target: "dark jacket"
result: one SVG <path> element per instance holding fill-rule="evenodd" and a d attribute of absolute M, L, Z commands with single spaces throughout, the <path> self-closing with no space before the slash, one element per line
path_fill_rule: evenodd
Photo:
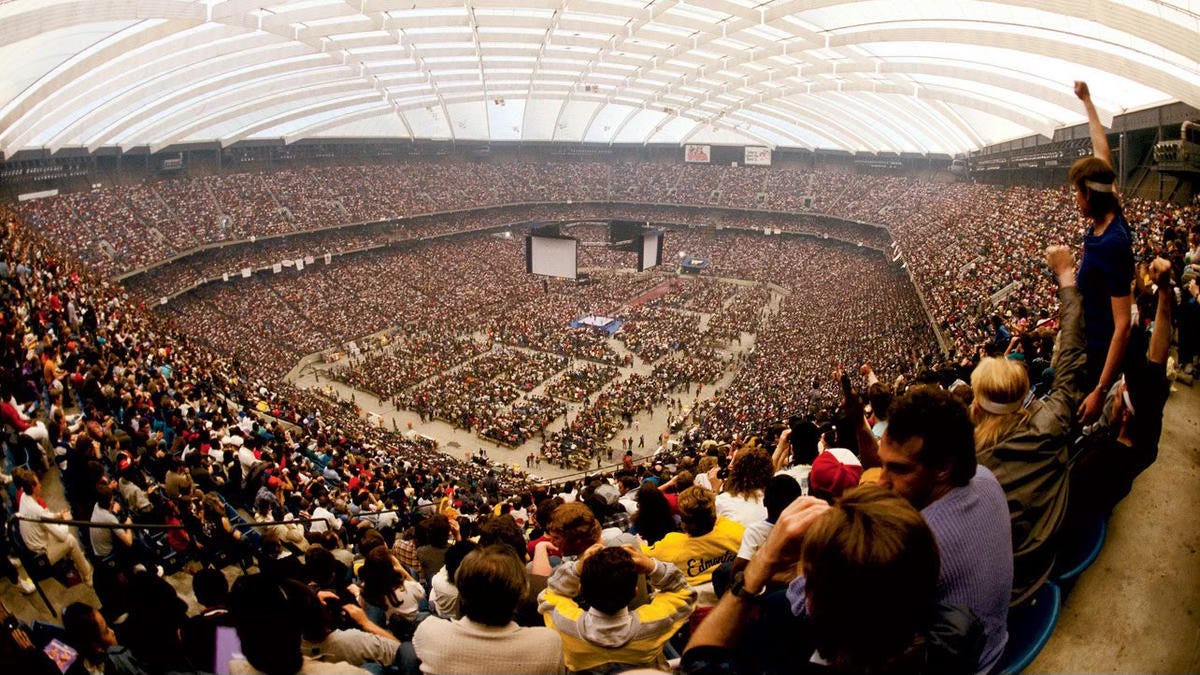
<path fill-rule="evenodd" d="M 1027 408 L 1027 415 L 1008 436 L 989 448 L 977 449 L 977 460 L 992 471 L 1004 489 L 1010 510 L 1014 556 L 1014 598 L 1020 599 L 1047 578 L 1054 559 L 1054 540 L 1067 512 L 1069 477 L 1069 447 L 1075 427 L 1075 414 L 1083 393 L 1081 389 L 1086 375 L 1086 355 L 1083 333 L 1081 294 L 1076 287 L 1059 289 L 1061 329 L 1057 338 L 1053 366 L 1055 374 L 1050 393 L 1043 399 L 1033 401 Z"/>

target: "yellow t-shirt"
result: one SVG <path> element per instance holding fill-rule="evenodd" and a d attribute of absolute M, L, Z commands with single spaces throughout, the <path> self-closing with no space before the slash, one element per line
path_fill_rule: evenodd
<path fill-rule="evenodd" d="M 692 537 L 680 532 L 670 533 L 652 546 L 643 547 L 644 552 L 655 559 L 672 563 L 683 572 L 690 586 L 697 586 L 711 582 L 712 571 L 724 562 L 732 562 L 736 557 L 744 532 L 744 526 L 739 523 L 719 516 L 713 530 L 703 536 Z"/>

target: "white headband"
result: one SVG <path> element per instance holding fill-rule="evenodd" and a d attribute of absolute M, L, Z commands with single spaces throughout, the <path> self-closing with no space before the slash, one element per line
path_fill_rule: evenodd
<path fill-rule="evenodd" d="M 1100 183 L 1088 180 L 1084 182 L 1084 185 L 1093 191 L 1105 193 L 1113 193 L 1113 183 Z"/>
<path fill-rule="evenodd" d="M 997 403 L 977 395 L 974 400 L 984 411 L 997 415 L 1006 415 L 1017 411 L 1022 407 L 1023 401 L 1020 400 L 1008 403 Z"/>

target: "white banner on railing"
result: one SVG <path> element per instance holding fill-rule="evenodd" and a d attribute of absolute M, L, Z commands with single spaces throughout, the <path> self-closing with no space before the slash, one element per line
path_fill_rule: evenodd
<path fill-rule="evenodd" d="M 60 193 L 58 189 L 47 190 L 25 193 L 18 195 L 18 201 L 22 202 L 56 196 Z"/>

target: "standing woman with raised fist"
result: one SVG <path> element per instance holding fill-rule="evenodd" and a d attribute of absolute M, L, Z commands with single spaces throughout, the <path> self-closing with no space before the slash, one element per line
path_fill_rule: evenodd
<path fill-rule="evenodd" d="M 1076 81 L 1074 89 L 1076 96 L 1083 102 L 1087 113 L 1094 155 L 1077 160 L 1069 170 L 1068 179 L 1075 192 L 1076 202 L 1089 224 L 1084 236 L 1082 258 L 1077 277 L 1077 286 L 1082 294 L 1087 356 L 1087 393 L 1077 412 L 1083 424 L 1090 424 L 1099 417 L 1105 394 L 1119 375 L 1130 332 L 1133 270 L 1132 237 L 1116 192 L 1116 176 L 1106 135 L 1090 96 L 1087 83 Z"/>

